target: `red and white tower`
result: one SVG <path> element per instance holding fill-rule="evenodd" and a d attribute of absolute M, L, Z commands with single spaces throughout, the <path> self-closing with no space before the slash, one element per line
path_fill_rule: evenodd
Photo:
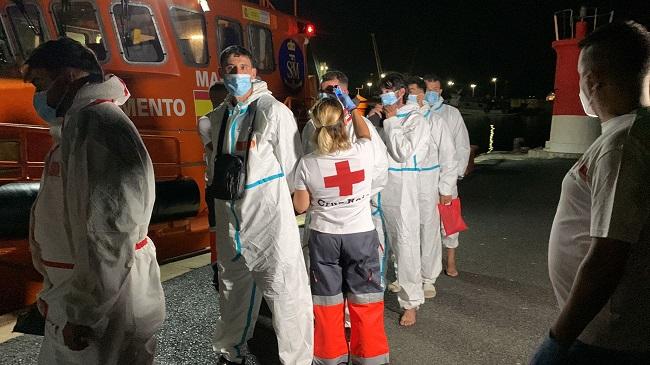
<path fill-rule="evenodd" d="M 593 9 L 594 15 L 587 15 L 587 8 L 582 7 L 580 11 L 579 19 L 574 21 L 573 10 L 563 10 L 555 14 L 555 27 L 556 39 L 552 44 L 557 56 L 554 92 L 555 96 L 551 126 L 550 140 L 546 142 L 545 150 L 549 152 L 582 154 L 601 133 L 599 119 L 586 116 L 582 107 L 579 96 L 579 75 L 577 69 L 580 50 L 578 44 L 587 34 L 589 28 L 596 28 L 598 20 L 607 15 L 609 22 L 614 12 L 598 15 L 597 9 Z M 606 19 L 600 23 L 607 23 Z"/>

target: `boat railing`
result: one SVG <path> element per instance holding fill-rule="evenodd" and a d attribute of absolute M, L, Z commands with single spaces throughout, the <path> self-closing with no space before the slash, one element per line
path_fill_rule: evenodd
<path fill-rule="evenodd" d="M 601 9 L 594 7 L 585 7 L 581 7 L 577 16 L 573 10 L 574 9 L 564 9 L 554 13 L 554 20 L 555 40 L 571 39 L 576 38 L 575 22 L 583 22 L 587 24 L 586 28 L 587 32 L 591 32 L 603 25 L 611 23 L 613 21 L 614 11 L 602 11 Z"/>

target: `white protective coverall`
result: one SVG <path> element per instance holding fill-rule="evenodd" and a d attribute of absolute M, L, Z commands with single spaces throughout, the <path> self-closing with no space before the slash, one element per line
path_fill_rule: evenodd
<path fill-rule="evenodd" d="M 468 131 L 461 114 L 458 109 L 450 105 L 442 103 L 444 100 L 441 96 L 439 102 L 430 107 L 431 112 L 439 115 L 445 122 L 453 138 L 454 143 L 454 147 L 456 151 L 455 157 L 458 177 L 461 178 L 463 177 L 467 168 L 471 151 Z M 454 248 L 458 247 L 459 241 L 459 232 L 449 236 L 443 236 L 442 241 L 443 245 L 448 248 Z M 455 184 L 452 193 L 453 198 L 457 198 L 459 193 Z"/>
<path fill-rule="evenodd" d="M 215 200 L 216 234 L 220 286 L 219 301 L 220 313 L 213 342 L 214 349 L 230 361 L 241 362 L 244 354 L 242 348 L 252 336 L 262 297 L 267 301 L 272 312 L 274 327 L 278 341 L 280 361 L 284 364 L 311 364 L 313 356 L 313 314 L 311 294 L 291 197 L 295 171 L 300 155 L 301 144 L 296 122 L 291 111 L 273 97 L 264 81 L 254 81 L 252 95 L 243 103 L 236 105 L 228 119 L 222 153 L 237 154 L 244 158 L 250 118 L 246 118 L 250 103 L 256 100 L 255 129 L 251 143 L 244 196 L 240 200 L 232 201 Z M 211 117 L 212 125 L 211 129 L 214 151 L 210 162 L 213 166 L 218 144 L 219 132 L 226 106 L 222 105 Z M 209 185 L 213 178 L 210 174 Z"/>
<path fill-rule="evenodd" d="M 420 244 L 420 229 L 422 218 L 420 198 L 425 194 L 431 194 L 431 188 L 421 192 L 418 174 L 433 174 L 437 167 L 425 165 L 427 157 L 431 130 L 429 123 L 414 104 L 407 104 L 398 109 L 397 115 L 384 120 L 383 138 L 387 148 L 389 157 L 388 182 L 380 197 L 386 225 L 388 244 L 395 252 L 398 269 L 397 278 L 402 290 L 398 294 L 398 301 L 401 307 L 406 309 L 417 308 L 424 302 L 421 273 Z"/>
<path fill-rule="evenodd" d="M 387 182 L 388 174 L 388 163 L 386 147 L 376 129 L 368 119 L 364 118 L 372 136 L 371 143 L 373 147 L 374 159 L 371 193 L 371 207 L 373 222 L 378 233 L 380 244 L 380 268 L 382 275 L 382 285 L 385 286 L 385 275 L 389 249 L 385 244 L 385 232 L 383 219 L 381 208 L 378 204 L 379 193 L 383 190 Z M 302 142 L 303 154 L 306 155 L 316 150 L 317 146 L 313 138 L 316 130 L 313 120 L 310 119 L 302 130 Z M 309 226 L 310 219 L 308 210 L 303 233 L 303 250 L 305 254 L 306 263 L 309 263 L 308 245 L 309 233 Z M 345 121 L 346 125 L 346 131 L 352 144 L 356 141 L 356 137 L 351 117 L 351 115 L 346 113 Z"/>
<path fill-rule="evenodd" d="M 151 160 L 134 125 L 119 107 L 130 95 L 122 81 L 110 75 L 104 83 L 87 84 L 80 89 L 61 123 L 50 125 L 55 142 L 46 159 L 39 192 L 32 210 L 30 236 L 30 244 L 34 266 L 44 276 L 44 287 L 39 296 L 39 308 L 46 317 L 45 335 L 39 357 L 39 364 L 153 364 L 156 343 L 154 335 L 165 318 L 165 303 L 153 241 L 146 236 L 155 198 L 155 179 Z M 94 333 L 89 346 L 82 351 L 72 351 L 64 345 L 62 331 L 67 322 L 90 327 Z"/>
<path fill-rule="evenodd" d="M 420 196 L 420 208 L 421 216 L 420 231 L 421 253 L 421 269 L 423 283 L 434 284 L 442 269 L 442 242 L 440 216 L 437 207 L 440 195 L 452 195 L 456 193 L 457 171 L 455 156 L 454 140 L 444 120 L 436 113 L 431 112 L 429 106 L 425 105 L 420 110 L 427 119 L 430 129 L 430 138 L 428 142 L 428 151 L 425 166 L 436 167 L 431 174 L 420 173 L 418 176 L 419 180 L 419 191 L 424 193 Z"/>

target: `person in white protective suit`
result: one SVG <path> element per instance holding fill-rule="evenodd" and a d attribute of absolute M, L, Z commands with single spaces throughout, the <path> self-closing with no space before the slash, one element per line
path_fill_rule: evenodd
<path fill-rule="evenodd" d="M 293 189 L 293 176 L 301 153 L 300 136 L 292 112 L 273 97 L 265 82 L 255 79 L 256 71 L 252 54 L 242 46 L 232 46 L 225 49 L 219 57 L 225 84 L 233 98 L 232 111 L 223 103 L 211 116 L 211 137 L 214 148 L 210 164 L 214 164 L 218 149 L 221 124 L 226 122 L 222 153 L 245 157 L 247 147 L 249 151 L 244 195 L 241 199 L 232 201 L 215 199 L 217 262 L 219 273 L 219 311 L 213 345 L 223 363 L 242 363 L 245 356 L 245 345 L 252 336 L 262 297 L 266 300 L 272 312 L 273 324 L 278 341 L 279 357 L 283 364 L 311 364 L 313 357 L 313 318 L 311 294 L 291 197 Z M 214 184 L 215 175 L 209 169 L 208 184 Z M 254 128 L 250 144 L 246 142 L 254 120 Z"/>
<path fill-rule="evenodd" d="M 429 124 L 419 110 L 419 106 L 412 104 L 406 105 L 407 91 L 404 77 L 397 73 L 390 73 L 379 83 L 382 93 L 381 98 L 386 118 L 383 122 L 383 138 L 389 154 L 388 182 L 382 194 L 382 207 L 386 224 L 387 235 L 390 247 L 395 251 L 397 266 L 397 278 L 401 288 L 398 294 L 398 301 L 404 312 L 400 320 L 400 325 L 410 326 L 415 324 L 417 309 L 424 301 L 421 273 L 420 244 L 420 228 L 423 224 L 420 197 L 425 194 L 430 193 L 430 189 L 421 190 L 418 174 L 432 174 L 436 167 L 426 165 L 430 136 Z"/>
<path fill-rule="evenodd" d="M 456 152 L 455 157 L 457 172 L 457 177 L 459 181 L 463 179 L 468 165 L 471 151 L 468 131 L 460 111 L 456 108 L 443 102 L 440 78 L 434 75 L 425 75 L 424 79 L 426 86 L 425 101 L 429 104 L 431 112 L 440 116 L 447 126 L 452 135 Z M 447 248 L 446 258 L 447 266 L 445 273 L 451 277 L 458 277 L 458 272 L 456 265 L 456 249 L 459 244 L 459 233 L 455 233 L 446 237 L 443 230 L 442 244 Z M 453 185 L 452 198 L 458 198 L 458 193 L 457 184 Z"/>
<path fill-rule="evenodd" d="M 450 204 L 457 180 L 457 171 L 455 157 L 455 151 L 453 138 L 446 124 L 438 114 L 431 111 L 429 106 L 424 99 L 426 85 L 421 77 L 412 77 L 407 80 L 408 92 L 407 104 L 417 104 L 421 112 L 428 120 L 430 129 L 430 139 L 428 143 L 429 148 L 424 166 L 429 166 L 433 168 L 432 173 L 422 173 L 418 174 L 420 189 L 425 193 L 420 196 L 420 209 L 422 220 L 420 228 L 421 260 L 421 269 L 423 284 L 424 298 L 432 298 L 436 296 L 435 282 L 442 270 L 442 246 L 440 216 L 437 207 L 438 203 Z"/>
<path fill-rule="evenodd" d="M 383 214 L 381 211 L 381 192 L 386 184 L 387 180 L 388 164 L 386 147 L 374 126 L 365 118 L 363 118 L 369 128 L 372 138 L 371 142 L 373 149 L 374 157 L 373 176 L 372 174 L 371 205 L 373 218 L 373 222 L 379 235 L 380 245 L 380 265 L 382 277 L 382 286 L 385 286 L 385 274 L 389 249 L 385 244 L 385 232 L 383 218 Z M 334 88 L 338 88 L 344 95 L 349 95 L 348 84 L 348 78 L 343 72 L 337 71 L 328 71 L 321 77 L 320 92 L 320 98 L 331 97 L 336 97 L 334 93 Z M 302 131 L 302 138 L 303 154 L 306 155 L 315 151 L 317 146 L 314 140 L 314 136 L 316 129 L 313 120 L 309 119 Z M 356 108 L 356 106 L 350 105 L 344 105 L 346 115 L 345 120 L 346 131 L 351 143 L 356 142 L 356 137 L 352 121 L 352 117 L 348 110 Z M 309 235 L 309 225 L 310 219 L 308 210 L 303 236 L 303 249 L 307 251 Z M 305 255 L 307 262 L 309 256 L 307 252 Z"/>
<path fill-rule="evenodd" d="M 39 355 L 39 364 L 153 364 L 156 342 L 154 336 L 165 318 L 165 304 L 154 244 L 146 235 L 155 199 L 155 183 L 152 162 L 134 125 L 120 108 L 130 95 L 124 83 L 114 75 L 105 77 L 92 51 L 70 38 L 61 38 L 38 46 L 24 64 L 24 78 L 35 85 L 34 107 L 38 114 L 49 124 L 54 143 L 46 158 L 40 189 L 31 214 L 30 244 L 34 266 L 44 277 L 44 286 L 38 301 L 39 309 L 46 319 L 44 340 Z"/>

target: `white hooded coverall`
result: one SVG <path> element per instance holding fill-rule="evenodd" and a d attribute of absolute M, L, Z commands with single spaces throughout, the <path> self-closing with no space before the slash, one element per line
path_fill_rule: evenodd
<path fill-rule="evenodd" d="M 431 112 L 428 106 L 423 106 L 421 110 L 429 123 L 430 131 L 430 138 L 428 142 L 428 151 L 424 165 L 436 167 L 431 174 L 418 174 L 420 191 L 424 193 L 420 197 L 421 224 L 420 228 L 421 258 L 422 283 L 434 284 L 442 269 L 442 241 L 440 215 L 437 207 L 440 195 L 452 195 L 456 192 L 457 172 L 454 143 L 453 138 L 444 120 L 436 113 Z"/>
<path fill-rule="evenodd" d="M 47 155 L 38 196 L 32 210 L 30 234 L 30 244 L 34 266 L 44 276 L 44 287 L 39 296 L 39 308 L 46 318 L 45 336 L 39 356 L 39 364 L 153 364 L 156 341 L 154 335 L 165 318 L 165 303 L 153 241 L 146 236 L 155 198 L 155 182 L 152 163 L 136 128 L 118 106 L 128 99 L 129 93 L 121 80 L 110 75 L 104 83 L 87 84 L 80 89 L 65 117 L 50 125 L 55 143 Z M 65 347 L 62 332 L 66 323 L 90 327 L 93 333 L 89 346 L 79 352 Z"/>
<path fill-rule="evenodd" d="M 468 131 L 461 114 L 458 109 L 450 105 L 442 103 L 444 100 L 441 96 L 439 102 L 431 106 L 431 114 L 436 114 L 442 118 L 446 124 L 448 129 L 452 136 L 456 152 L 455 157 L 457 172 L 458 177 L 464 177 L 468 165 L 471 151 Z M 448 248 L 456 248 L 459 244 L 459 233 L 455 233 L 449 236 L 443 235 L 442 240 L 443 245 Z M 452 193 L 452 198 L 457 198 L 459 193 L 455 184 Z"/>
<path fill-rule="evenodd" d="M 232 201 L 215 200 L 216 234 L 220 288 L 219 303 L 220 313 L 213 342 L 214 349 L 230 361 L 241 362 L 244 354 L 242 348 L 252 336 L 262 297 L 267 301 L 272 312 L 274 327 L 278 341 L 280 361 L 284 364 L 311 364 L 313 356 L 313 315 L 311 294 L 291 197 L 295 171 L 300 155 L 300 137 L 292 112 L 273 97 L 264 81 L 254 81 L 252 95 L 243 103 L 238 103 L 228 118 L 222 153 L 236 154 L 244 157 L 249 125 L 241 125 L 251 119 L 246 117 L 250 103 L 256 100 L 255 127 L 250 147 L 244 197 L 240 200 Z M 211 130 L 213 147 L 217 150 L 220 126 L 227 106 L 223 105 L 211 114 Z M 216 154 L 214 150 L 211 160 L 213 165 Z M 209 175 L 209 185 L 214 177 Z"/>
<path fill-rule="evenodd" d="M 420 226 L 423 218 L 420 199 L 425 194 L 430 194 L 431 189 L 424 190 L 420 187 L 418 175 L 423 174 L 433 175 L 436 166 L 425 165 L 427 159 L 431 129 L 428 122 L 420 112 L 417 105 L 407 104 L 397 110 L 397 115 L 384 120 L 383 138 L 387 148 L 389 157 L 388 180 L 386 187 L 380 194 L 381 204 L 384 214 L 389 245 L 395 252 L 398 267 L 397 278 L 402 290 L 398 294 L 398 301 L 401 307 L 407 309 L 418 308 L 424 301 L 421 273 L 420 244 Z"/>
<path fill-rule="evenodd" d="M 373 222 L 378 233 L 380 244 L 380 266 L 382 277 L 382 286 L 385 286 L 385 275 L 389 249 L 385 244 L 385 232 L 383 219 L 380 206 L 378 206 L 378 195 L 384 188 L 387 182 L 388 174 L 388 164 L 386 147 L 376 129 L 368 119 L 364 118 L 372 136 L 371 143 L 373 148 L 374 158 L 371 192 L 371 207 Z M 301 136 L 302 142 L 303 154 L 306 155 L 316 150 L 317 146 L 314 140 L 316 128 L 311 118 L 303 128 Z M 303 232 L 303 247 L 307 264 L 309 260 L 308 248 L 310 213 L 308 211 Z M 356 142 L 356 137 L 352 120 L 352 116 L 346 112 L 345 121 L 346 131 L 351 143 Z"/>

